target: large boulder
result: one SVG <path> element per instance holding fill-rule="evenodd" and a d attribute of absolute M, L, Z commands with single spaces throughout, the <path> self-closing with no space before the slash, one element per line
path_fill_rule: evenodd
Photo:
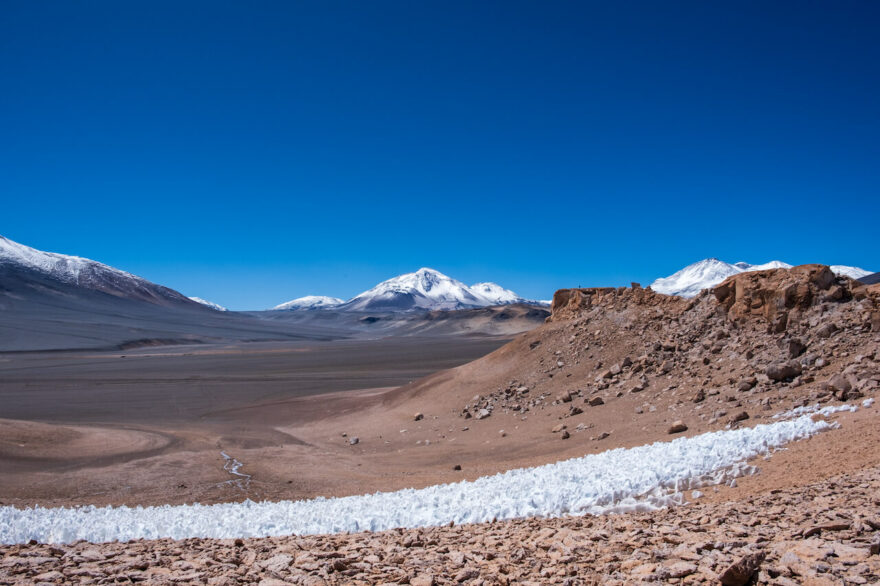
<path fill-rule="evenodd" d="M 765 374 L 772 380 L 777 382 L 791 379 L 801 374 L 802 370 L 801 364 L 796 360 L 789 360 L 791 361 L 771 364 L 766 367 Z"/>

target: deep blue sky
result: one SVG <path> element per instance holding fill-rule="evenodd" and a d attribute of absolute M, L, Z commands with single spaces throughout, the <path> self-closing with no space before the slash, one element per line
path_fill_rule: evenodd
<path fill-rule="evenodd" d="M 0 234 L 41 249 L 87 256 L 234 308 L 264 308 L 307 293 L 348 297 L 390 276 L 429 265 L 467 282 L 491 279 L 528 297 L 549 297 L 557 287 L 647 282 L 707 256 L 729 260 L 840 263 L 880 271 L 880 35 L 880 3 L 872 2 L 409 2 L 9 2 L 4 4 L 0 32 Z"/>

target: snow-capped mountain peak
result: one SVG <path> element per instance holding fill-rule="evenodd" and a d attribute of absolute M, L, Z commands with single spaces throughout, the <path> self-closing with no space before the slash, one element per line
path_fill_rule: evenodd
<path fill-rule="evenodd" d="M 0 262 L 13 264 L 38 271 L 66 282 L 79 283 L 80 279 L 91 271 L 98 270 L 114 273 L 124 278 L 141 279 L 125 272 L 92 260 L 80 257 L 41 251 L 13 241 L 0 235 Z"/>
<path fill-rule="evenodd" d="M 338 306 L 345 302 L 344 300 L 335 297 L 323 296 L 309 295 L 292 300 L 278 305 L 273 308 L 275 310 L 303 310 L 326 309 Z"/>
<path fill-rule="evenodd" d="M 224 312 L 229 310 L 224 307 L 216 303 L 203 299 L 199 297 L 189 297 L 189 299 L 196 302 L 215 310 Z"/>
<path fill-rule="evenodd" d="M 739 262 L 734 264 L 735 267 L 741 269 L 742 272 L 749 271 L 754 271 L 784 268 L 792 268 L 792 265 L 776 260 L 774 260 L 767 263 L 756 265 L 743 262 Z"/>
<path fill-rule="evenodd" d="M 509 289 L 506 289 L 495 283 L 488 282 L 474 284 L 470 288 L 473 292 L 486 300 L 493 305 L 509 304 L 513 303 L 524 302 L 525 300 Z"/>
<path fill-rule="evenodd" d="M 698 294 L 701 290 L 712 287 L 720 283 L 729 276 L 745 272 L 784 268 L 792 268 L 790 264 L 776 260 L 757 265 L 744 262 L 738 262 L 733 264 L 727 263 L 716 258 L 708 258 L 688 266 L 667 277 L 657 279 L 651 284 L 651 288 L 660 293 L 685 297 L 692 297 Z M 845 275 L 856 279 L 871 273 L 860 268 L 840 265 L 831 265 L 831 270 L 839 275 Z"/>
<path fill-rule="evenodd" d="M 414 272 L 401 275 L 387 280 L 343 303 L 338 308 L 345 311 L 405 311 L 428 310 L 450 310 L 482 307 L 515 303 L 532 303 L 520 297 L 513 292 L 494 283 L 484 282 L 469 286 L 434 269 L 424 267 Z"/>
<path fill-rule="evenodd" d="M 404 274 L 385 281 L 351 299 L 340 307 L 350 311 L 369 311 L 384 310 L 388 311 L 427 310 L 441 309 L 445 310 L 487 306 L 486 300 L 476 294 L 465 284 L 431 268 L 422 268 L 415 272 Z"/>
<path fill-rule="evenodd" d="M 175 291 L 129 273 L 90 259 L 62 254 L 41 251 L 0 236 L 0 267 L 4 266 L 17 270 L 32 271 L 49 277 L 60 282 L 117 296 L 160 304 L 175 303 L 192 304 L 191 300 Z"/>
<path fill-rule="evenodd" d="M 844 275 L 857 280 L 869 275 L 873 274 L 872 272 L 861 268 L 843 265 L 831 265 L 830 268 L 836 275 Z"/>
<path fill-rule="evenodd" d="M 730 276 L 748 270 L 722 261 L 716 258 L 709 258 L 687 266 L 668 277 L 656 279 L 650 287 L 657 292 L 669 295 L 677 295 L 685 297 L 692 297 L 696 295 L 703 289 L 708 287 L 707 283 L 716 284 Z M 748 263 L 737 263 L 745 266 Z"/>

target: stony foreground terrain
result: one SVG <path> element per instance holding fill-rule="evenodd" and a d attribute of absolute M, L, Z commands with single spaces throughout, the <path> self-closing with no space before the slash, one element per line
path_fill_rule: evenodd
<path fill-rule="evenodd" d="M 0 579 L 1 584 L 142 582 L 154 584 L 371 584 L 386 583 L 409 584 L 616 584 L 645 582 L 745 584 L 750 578 L 761 584 L 866 584 L 880 581 L 880 469 L 876 467 L 789 490 L 775 491 L 739 502 L 695 502 L 682 507 L 639 514 L 524 520 L 475 525 L 328 536 L 231 540 L 141 541 L 132 543 L 11 546 L 1 550 Z"/>

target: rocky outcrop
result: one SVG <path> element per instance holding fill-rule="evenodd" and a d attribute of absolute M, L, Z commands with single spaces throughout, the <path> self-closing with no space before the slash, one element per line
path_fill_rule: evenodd
<path fill-rule="evenodd" d="M 657 293 L 649 288 L 643 288 L 637 283 L 633 283 L 631 287 L 612 288 L 608 287 L 563 289 L 556 291 L 552 300 L 550 321 L 562 321 L 573 318 L 594 307 L 603 307 L 614 308 L 618 310 L 631 306 L 637 306 L 661 308 L 668 312 L 679 312 L 688 306 L 689 300 Z"/>

